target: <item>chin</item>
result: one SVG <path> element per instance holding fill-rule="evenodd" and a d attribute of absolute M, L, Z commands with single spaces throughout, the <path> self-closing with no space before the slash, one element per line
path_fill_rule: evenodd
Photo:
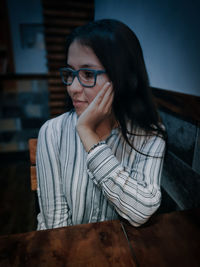
<path fill-rule="evenodd" d="M 79 116 L 83 113 L 85 109 L 79 109 L 75 108 L 75 111 L 78 116 Z"/>

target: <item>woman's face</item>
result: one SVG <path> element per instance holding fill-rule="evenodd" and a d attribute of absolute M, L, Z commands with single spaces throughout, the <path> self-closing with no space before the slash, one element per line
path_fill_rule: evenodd
<path fill-rule="evenodd" d="M 68 93 L 72 100 L 74 107 L 76 111 L 77 115 L 81 115 L 84 110 L 85 110 L 95 97 L 102 88 L 105 83 L 109 80 L 108 76 L 104 73 L 104 74 L 97 75 L 96 84 L 94 87 L 89 88 L 84 86 L 80 84 L 79 80 L 75 77 L 72 84 L 68 86 L 67 85 L 67 89 Z M 79 42 L 75 41 L 70 45 L 68 52 L 68 57 L 67 66 L 74 70 L 77 70 L 81 68 L 87 68 L 97 70 L 104 70 L 104 68 L 99 60 L 91 48 L 87 46 L 81 45 Z"/>

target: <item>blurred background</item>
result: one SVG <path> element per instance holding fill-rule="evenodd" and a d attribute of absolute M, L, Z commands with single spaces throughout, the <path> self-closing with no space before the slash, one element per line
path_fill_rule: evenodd
<path fill-rule="evenodd" d="M 194 208 L 200 205 L 200 63 L 200 37 L 199 33 L 200 21 L 198 14 L 200 7 L 200 2 L 196 0 L 192 1 L 168 0 L 163 2 L 150 0 L 73 0 L 29 0 L 0 0 L 0 143 L 0 234 L 10 234 L 35 230 L 36 226 L 37 200 L 35 193 L 30 190 L 30 168 L 28 142 L 29 138 L 37 138 L 38 132 L 42 124 L 47 120 L 65 112 L 67 107 L 65 87 L 62 85 L 58 70 L 60 66 L 65 66 L 65 41 L 69 33 L 74 28 L 95 19 L 114 18 L 122 21 L 132 28 L 138 37 L 141 43 L 153 93 L 161 116 L 168 132 L 168 152 L 165 159 L 162 183 L 163 202 L 158 212 L 169 212 L 174 210 Z M 123 53 L 123 49 L 118 53 Z"/>

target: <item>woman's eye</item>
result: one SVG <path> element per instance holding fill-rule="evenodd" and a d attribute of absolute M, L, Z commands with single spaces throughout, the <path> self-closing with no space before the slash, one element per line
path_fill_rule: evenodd
<path fill-rule="evenodd" d="M 69 71 L 67 71 L 66 74 L 67 77 L 72 77 L 73 75 L 73 73 Z"/>
<path fill-rule="evenodd" d="M 94 73 L 91 71 L 84 71 L 83 76 L 85 77 L 83 78 L 90 79 L 94 77 Z"/>

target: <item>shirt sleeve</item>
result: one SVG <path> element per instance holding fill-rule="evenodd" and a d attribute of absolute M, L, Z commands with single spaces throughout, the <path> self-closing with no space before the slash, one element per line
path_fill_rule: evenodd
<path fill-rule="evenodd" d="M 157 210 L 160 205 L 161 200 L 160 179 L 162 170 L 165 147 L 165 141 L 161 138 L 157 136 L 152 136 L 144 145 L 139 154 L 137 151 L 130 168 L 122 165 L 112 152 L 108 145 L 103 144 L 95 148 L 92 152 L 88 154 L 87 163 L 88 173 L 93 181 L 102 191 L 107 198 L 114 206 L 119 215 L 126 219 L 134 226 L 139 226 L 146 222 L 153 213 Z M 142 155 L 144 154 L 147 154 L 151 156 Z"/>
<path fill-rule="evenodd" d="M 40 212 L 37 217 L 38 223 L 37 230 L 40 230 L 65 226 L 68 224 L 69 215 L 69 211 L 65 196 L 64 196 L 62 188 L 61 173 L 59 155 L 59 149 L 57 140 L 58 138 L 53 120 L 49 120 L 42 126 L 39 133 L 38 140 L 36 158 L 37 184 L 37 190 Z"/>

